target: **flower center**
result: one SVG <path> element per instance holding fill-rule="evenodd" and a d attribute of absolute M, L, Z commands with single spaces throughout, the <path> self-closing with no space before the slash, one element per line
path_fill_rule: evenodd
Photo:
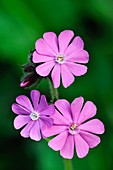
<path fill-rule="evenodd" d="M 77 125 L 75 123 L 71 125 L 70 128 L 73 132 L 76 128 L 77 126 Z"/>
<path fill-rule="evenodd" d="M 64 55 L 60 54 L 58 54 L 56 58 L 56 61 L 61 64 L 62 63 L 64 62 Z"/>
<path fill-rule="evenodd" d="M 35 112 L 33 112 L 30 114 L 30 118 L 33 120 L 38 120 L 39 118 L 39 113 Z"/>
<path fill-rule="evenodd" d="M 80 131 L 79 126 L 75 123 L 74 123 L 70 125 L 69 128 L 69 133 L 72 135 L 78 134 Z"/>

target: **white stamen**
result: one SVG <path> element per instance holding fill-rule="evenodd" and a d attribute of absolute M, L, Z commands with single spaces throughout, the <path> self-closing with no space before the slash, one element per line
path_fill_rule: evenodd
<path fill-rule="evenodd" d="M 75 123 L 71 125 L 70 128 L 73 132 L 76 128 L 77 126 L 77 125 Z"/>
<path fill-rule="evenodd" d="M 56 57 L 56 62 L 60 63 L 60 64 L 64 63 L 64 55 L 60 54 L 59 53 Z"/>
<path fill-rule="evenodd" d="M 38 120 L 39 118 L 39 113 L 35 112 L 33 112 L 30 114 L 30 118 L 33 120 Z"/>
<path fill-rule="evenodd" d="M 80 133 L 79 132 L 78 125 L 75 123 L 71 124 L 71 126 L 69 128 L 69 133 L 73 135 Z"/>

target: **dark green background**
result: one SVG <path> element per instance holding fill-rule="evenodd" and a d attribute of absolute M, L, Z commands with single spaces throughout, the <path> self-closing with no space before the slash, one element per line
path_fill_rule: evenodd
<path fill-rule="evenodd" d="M 15 116 L 11 110 L 11 105 L 15 100 L 16 96 L 23 94 L 29 94 L 30 89 L 24 90 L 19 87 L 20 80 L 23 74 L 21 69 L 19 66 L 26 63 L 27 61 L 29 50 L 34 48 L 35 41 L 42 36 L 44 32 L 51 31 L 56 32 L 57 34 L 66 29 L 70 29 L 74 31 L 76 36 L 77 35 L 81 36 L 85 43 L 85 49 L 90 53 L 90 60 L 88 64 L 88 71 L 86 75 L 80 77 L 76 77 L 76 81 L 71 86 L 65 89 L 60 85 L 59 92 L 60 98 L 65 98 L 71 102 L 75 98 L 81 96 L 85 97 L 85 101 L 90 100 L 94 102 L 97 106 L 98 110 L 96 117 L 100 119 L 104 122 L 106 129 L 105 134 L 101 136 L 102 141 L 100 145 L 94 149 L 90 149 L 88 156 L 83 159 L 77 158 L 76 153 L 72 161 L 73 161 L 74 170 L 81 170 L 85 169 L 90 170 L 109 170 L 113 169 L 113 94 L 113 0 L 59 0 L 55 1 L 51 0 L 10 0 L 0 0 L 0 170 L 51 170 L 63 170 L 63 163 L 62 159 L 57 152 L 55 152 L 48 147 L 46 142 L 42 140 L 39 142 L 35 142 L 29 139 L 25 139 L 20 136 L 18 131 L 15 130 L 13 126 L 13 121 Z M 48 90 L 48 83 L 44 80 L 40 85 L 38 89 L 50 99 L 50 96 Z"/>

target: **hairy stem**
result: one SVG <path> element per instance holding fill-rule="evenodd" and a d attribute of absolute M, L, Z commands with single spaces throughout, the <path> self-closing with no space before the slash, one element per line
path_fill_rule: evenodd
<path fill-rule="evenodd" d="M 73 170 L 72 164 L 72 160 L 64 159 L 64 169 L 67 170 Z"/>
<path fill-rule="evenodd" d="M 58 90 L 54 88 L 53 84 L 50 79 L 48 79 L 49 81 L 50 90 L 51 96 L 51 101 L 52 103 L 57 100 L 58 100 L 59 96 L 58 95 Z"/>

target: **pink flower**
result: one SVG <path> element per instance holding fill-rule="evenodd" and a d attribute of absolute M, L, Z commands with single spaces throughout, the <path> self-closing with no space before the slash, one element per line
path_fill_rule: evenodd
<path fill-rule="evenodd" d="M 44 137 L 49 137 L 54 135 L 58 135 L 51 140 L 50 140 L 48 144 L 53 150 L 58 151 L 60 150 L 60 155 L 65 158 L 70 159 L 73 157 L 74 153 L 74 146 L 75 144 L 76 152 L 78 157 L 81 158 L 85 157 L 88 153 L 90 147 L 91 148 L 96 147 L 100 142 L 100 138 L 93 134 L 100 134 L 104 133 L 104 127 L 103 123 L 99 120 L 98 119 L 94 119 L 90 120 L 87 122 L 85 121 L 96 115 L 96 107 L 91 101 L 87 101 L 84 106 L 83 108 L 83 105 L 84 99 L 81 97 L 74 99 L 70 106 L 69 102 L 63 99 L 62 100 L 58 100 L 55 102 L 56 110 L 55 114 L 53 115 L 54 121 L 54 125 L 49 129 L 45 128 L 43 132 Z"/>
<path fill-rule="evenodd" d="M 74 36 L 74 35 L 73 31 L 69 30 L 64 30 L 66 31 L 61 32 L 57 39 L 57 37 L 56 34 L 52 32 L 48 32 L 43 35 L 43 38 L 45 39 L 40 38 L 40 39 L 36 41 L 36 45 L 35 46 L 36 50 L 33 54 L 33 62 L 36 63 L 41 63 L 43 62 L 44 63 L 36 67 L 36 71 L 39 75 L 44 77 L 49 75 L 51 71 L 51 75 L 52 79 L 55 88 L 58 88 L 60 84 L 60 75 L 62 78 L 62 82 L 64 87 L 66 88 L 71 85 L 74 81 L 74 75 L 76 76 L 80 76 L 85 74 L 87 71 L 87 67 L 82 64 L 84 64 L 88 62 L 89 58 L 88 52 L 83 49 L 84 48 L 84 44 L 82 40 L 79 36 L 75 37 L 71 43 L 71 41 Z"/>
<path fill-rule="evenodd" d="M 44 126 L 51 127 L 53 124 L 53 118 L 49 117 L 55 113 L 54 105 L 50 105 L 48 106 L 46 99 L 46 98 L 44 95 L 40 96 L 40 92 L 36 90 L 32 90 L 30 94 L 31 98 L 31 102 L 29 99 L 29 98 L 23 95 L 17 97 L 16 100 L 17 104 L 13 104 L 12 107 L 12 111 L 18 115 L 15 119 L 14 122 L 14 126 L 16 129 L 20 129 L 21 127 L 25 126 L 21 132 L 21 136 L 25 137 L 26 138 L 30 137 L 32 139 L 37 141 L 41 140 L 41 137 L 42 129 Z"/>

